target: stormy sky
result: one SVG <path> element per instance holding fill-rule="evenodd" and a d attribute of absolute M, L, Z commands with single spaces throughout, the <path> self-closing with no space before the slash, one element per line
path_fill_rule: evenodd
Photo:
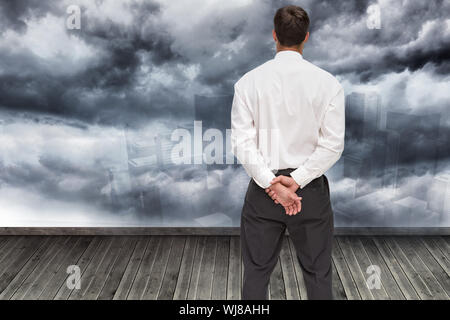
<path fill-rule="evenodd" d="M 123 198 L 120 204 L 111 200 L 112 183 L 109 168 L 128 166 L 125 130 L 139 136 L 143 132 L 164 132 L 192 120 L 196 95 L 212 97 L 233 95 L 233 84 L 246 72 L 272 58 L 276 54 L 271 34 L 275 9 L 288 4 L 297 4 L 306 9 L 311 18 L 310 39 L 305 48 L 303 57 L 339 77 L 348 96 L 353 92 L 365 94 L 376 93 L 380 98 L 384 124 L 375 124 L 368 118 L 347 117 L 348 132 L 344 156 L 329 173 L 338 224 L 378 226 L 388 221 L 394 226 L 405 224 L 405 217 L 423 214 L 417 221 L 422 226 L 450 226 L 448 195 L 449 189 L 449 152 L 447 146 L 449 133 L 450 71 L 450 5 L 449 1 L 368 1 L 360 0 L 332 1 L 193 0 L 183 1 L 84 1 L 6 0 L 0 2 L 0 218 L 2 225 L 139 225 L 154 222 L 143 219 L 132 204 L 136 199 Z M 200 177 L 205 168 L 180 168 L 148 174 L 145 179 L 158 186 L 159 210 L 172 212 L 163 222 L 172 225 L 196 225 L 195 218 L 221 213 L 225 224 L 238 225 L 241 204 L 248 180 L 240 167 L 231 166 L 215 170 L 221 185 L 205 193 Z M 77 5 L 81 10 L 81 28 L 69 30 L 66 25 L 69 5 Z M 367 8 L 376 4 L 380 9 L 380 28 L 369 28 Z M 365 169 L 358 177 L 349 176 L 355 154 L 359 155 Z M 386 160 L 387 147 L 398 143 L 396 161 Z M 367 212 L 378 211 L 381 204 L 384 214 L 364 221 Z M 353 208 L 361 202 L 370 207 L 359 215 Z M 392 112 L 402 113 L 410 121 L 397 122 Z M 396 176 L 394 184 L 383 183 L 393 170 Z M 207 170 L 210 183 L 214 170 Z M 187 210 L 183 196 L 190 199 Z M 398 222 L 384 218 L 398 216 Z M 355 194 L 355 190 L 366 190 L 361 194 Z M 212 110 L 211 119 L 218 116 Z"/>

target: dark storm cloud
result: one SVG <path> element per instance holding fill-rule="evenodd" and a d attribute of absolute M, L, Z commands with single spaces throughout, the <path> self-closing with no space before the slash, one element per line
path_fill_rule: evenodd
<path fill-rule="evenodd" d="M 435 73 L 443 75 L 448 73 L 450 56 L 450 35 L 448 31 L 448 15 L 450 11 L 450 3 L 443 1 L 435 1 L 429 2 L 415 1 L 397 2 L 399 1 L 383 2 L 380 6 L 381 29 L 368 29 L 366 23 L 368 18 L 367 7 L 376 1 L 341 1 L 331 2 L 327 1 L 317 2 L 313 1 L 309 10 L 312 17 L 311 41 L 310 46 L 306 48 L 306 53 L 311 52 L 310 59 L 334 74 L 343 75 L 355 75 L 363 82 L 372 81 L 390 72 L 396 73 L 408 70 L 413 72 L 419 70 L 428 64 L 432 66 Z M 322 31 L 327 27 L 330 32 L 324 39 Z M 332 61 L 333 51 L 340 53 L 335 55 L 336 61 Z M 315 37 L 318 33 L 320 36 L 317 42 Z"/>
<path fill-rule="evenodd" d="M 18 187 L 38 193 L 46 198 L 74 202 L 80 201 L 89 203 L 102 204 L 102 198 L 100 195 L 101 188 L 108 183 L 106 174 L 94 168 L 83 167 L 78 163 L 74 163 L 69 160 L 62 157 L 49 156 L 45 155 L 39 159 L 39 164 L 34 165 L 29 163 L 20 162 L 13 165 L 5 165 L 0 163 L 0 175 L 2 183 L 11 187 Z M 60 184 L 65 181 L 69 184 L 76 185 L 81 181 L 87 181 L 78 188 L 72 189 L 65 189 Z"/>
<path fill-rule="evenodd" d="M 263 1 L 239 8 L 213 11 L 188 28 L 173 29 L 185 17 L 179 16 L 162 19 L 166 7 L 154 2 L 143 2 L 133 2 L 123 7 L 133 18 L 133 23 L 128 24 L 101 16 L 82 7 L 82 30 L 65 30 L 100 53 L 102 58 L 80 61 L 75 71 L 64 74 L 52 72 L 51 63 L 27 50 L 20 52 L 4 45 L 0 51 L 1 65 L 5 71 L 0 73 L 0 104 L 3 108 L 39 112 L 83 120 L 91 123 L 114 124 L 139 122 L 146 119 L 182 117 L 189 102 L 185 95 L 192 96 L 198 92 L 181 93 L 179 89 L 190 80 L 183 75 L 183 70 L 194 65 L 199 69 L 194 81 L 217 95 L 231 94 L 234 83 L 242 74 L 274 56 L 271 35 L 273 15 L 277 8 L 286 5 L 287 1 Z M 431 63 L 436 74 L 447 74 L 449 67 L 449 53 L 450 37 L 445 32 L 445 18 L 450 5 L 442 0 L 429 3 L 412 1 L 401 4 L 395 2 L 381 8 L 382 30 L 368 30 L 365 24 L 367 6 L 374 1 L 302 1 L 297 3 L 305 7 L 311 17 L 311 40 L 305 50 L 305 57 L 334 74 L 358 78 L 363 82 L 375 80 L 389 72 L 416 71 Z M 43 1 L 5 1 L 0 7 L 1 14 L 6 17 L 4 29 L 26 31 L 26 18 L 38 18 L 48 14 L 65 17 L 64 5 Z M 147 84 L 145 93 L 139 89 L 139 77 L 162 71 L 176 79 L 175 84 Z M 427 23 L 434 23 L 424 38 L 419 40 L 419 33 Z M 373 50 L 359 50 L 370 46 L 374 46 Z M 399 28 L 402 23 L 407 27 Z M 325 28 L 331 28 L 328 34 Z"/>
<path fill-rule="evenodd" d="M 54 1 L 38 0 L 2 0 L 0 3 L 0 34 L 9 29 L 15 30 L 21 32 L 25 31 L 27 27 L 26 19 L 33 17 L 39 18 L 49 13 L 61 12 L 58 5 L 55 5 Z"/>
<path fill-rule="evenodd" d="M 137 74 L 142 66 L 148 67 L 150 74 L 155 67 L 159 67 L 169 62 L 176 64 L 181 57 L 170 50 L 171 36 L 160 30 L 157 25 L 151 25 L 153 16 L 159 13 L 159 5 L 148 2 L 144 4 L 134 4 L 129 7 L 138 23 L 128 26 L 120 25 L 111 21 L 103 22 L 96 16 L 85 17 L 86 23 L 81 30 L 70 30 L 71 34 L 103 53 L 102 58 L 87 63 L 71 74 L 55 75 L 40 58 L 27 51 L 19 53 L 4 47 L 0 52 L 0 59 L 5 71 L 0 74 L 0 106 L 8 109 L 50 114 L 83 120 L 92 123 L 112 124 L 123 123 L 138 123 L 147 119 L 167 116 L 175 110 L 182 115 L 185 102 L 177 93 L 165 86 L 145 88 L 150 92 L 143 94 L 136 89 Z M 17 15 L 17 20 L 29 11 L 35 12 L 33 6 Z M 147 21 L 149 25 L 145 29 L 141 26 Z"/>
<path fill-rule="evenodd" d="M 380 53 L 379 57 L 369 56 L 363 57 L 358 60 L 329 68 L 332 73 L 343 75 L 350 73 L 357 75 L 362 82 L 367 82 L 373 80 L 390 72 L 400 72 L 407 70 L 413 72 L 421 69 L 427 65 L 431 65 L 436 75 L 447 75 L 450 71 L 450 41 L 450 37 L 444 38 L 440 38 L 436 37 L 433 41 L 432 45 L 421 45 L 421 47 L 402 50 L 395 48 L 387 48 Z"/>
<path fill-rule="evenodd" d="M 164 32 L 163 25 L 152 22 L 161 12 L 158 4 L 150 2 L 142 4 L 132 4 L 129 9 L 133 15 L 133 25 L 126 25 L 115 23 L 111 20 L 103 21 L 100 17 L 87 15 L 85 24 L 80 32 L 72 32 L 91 46 L 101 48 L 106 54 L 106 58 L 82 74 L 78 75 L 76 80 L 83 83 L 86 88 L 93 86 L 106 89 L 111 87 L 115 89 L 123 87 L 128 89 L 135 84 L 134 79 L 137 69 L 145 63 L 149 66 L 159 66 L 166 63 L 178 63 L 181 57 L 172 51 L 170 47 L 173 41 L 168 33 Z M 148 56 L 149 60 L 142 60 L 143 56 Z"/>

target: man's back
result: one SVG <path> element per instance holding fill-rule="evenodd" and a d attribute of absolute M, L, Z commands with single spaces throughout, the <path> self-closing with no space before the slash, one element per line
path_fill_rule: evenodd
<path fill-rule="evenodd" d="M 334 77 L 303 59 L 303 48 L 309 37 L 309 17 L 305 10 L 293 5 L 280 8 L 275 14 L 272 34 L 277 50 L 276 57 L 247 73 L 236 83 L 231 116 L 231 143 L 233 152 L 251 178 L 245 197 L 241 218 L 241 245 L 244 267 L 242 299 L 267 299 L 267 290 L 271 273 L 277 263 L 285 230 L 289 231 L 302 271 L 308 299 L 332 299 L 332 270 L 331 253 L 333 234 L 333 217 L 328 180 L 324 173 L 339 159 L 344 147 L 345 125 L 345 112 L 344 93 L 342 87 Z"/>
<path fill-rule="evenodd" d="M 245 74 L 235 85 L 235 95 L 239 96 L 252 118 L 256 134 L 256 146 L 270 169 L 299 168 L 313 154 L 318 145 L 324 118 L 331 105 L 338 94 L 343 94 L 343 90 L 340 84 L 332 75 L 307 61 L 297 51 L 281 51 L 276 54 L 275 58 L 270 60 Z M 276 130 L 279 138 L 277 148 L 266 148 L 260 145 L 260 136 L 261 129 Z M 235 109 L 232 115 L 232 122 L 238 123 L 234 129 L 238 129 L 239 123 L 233 117 L 241 119 L 245 114 Z M 340 143 L 328 146 L 339 152 L 343 147 L 343 138 L 341 147 Z M 328 120 L 334 123 L 339 122 L 338 126 L 341 128 L 343 117 Z M 273 161 L 275 157 L 277 161 Z"/>

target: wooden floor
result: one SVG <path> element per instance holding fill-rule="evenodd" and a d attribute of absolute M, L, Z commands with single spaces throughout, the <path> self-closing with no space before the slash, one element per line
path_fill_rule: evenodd
<path fill-rule="evenodd" d="M 239 237 L 233 236 L 0 236 L 0 299 L 240 299 L 242 272 Z M 423 237 L 414 236 L 394 237 L 337 236 L 334 241 L 333 254 L 333 290 L 335 299 L 450 299 L 450 237 L 429 236 Z M 290 239 L 285 237 L 279 260 L 271 278 L 269 289 L 271 299 L 307 299 L 302 274 Z M 81 288 L 70 290 L 66 283 L 68 276 L 67 267 L 71 265 L 77 265 L 81 272 Z M 369 290 L 366 281 L 371 275 L 365 272 L 370 265 L 376 265 L 380 268 L 381 282 L 379 289 Z"/>

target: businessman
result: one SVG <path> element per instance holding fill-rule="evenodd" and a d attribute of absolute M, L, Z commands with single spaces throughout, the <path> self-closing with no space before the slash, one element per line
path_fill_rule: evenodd
<path fill-rule="evenodd" d="M 335 77 L 309 62 L 303 56 L 303 49 L 309 37 L 309 16 L 300 6 L 287 6 L 277 10 L 274 19 L 274 29 L 272 33 L 276 46 L 275 57 L 247 73 L 236 82 L 231 116 L 232 126 L 232 150 L 251 178 L 243 205 L 241 221 L 241 241 L 244 269 L 242 299 L 268 299 L 267 290 L 270 277 L 278 258 L 286 227 L 294 244 L 298 260 L 303 272 L 308 299 L 332 299 L 332 278 L 331 257 L 333 230 L 333 214 L 330 202 L 330 192 L 327 178 L 324 174 L 340 157 L 344 148 L 345 118 L 344 90 Z M 262 133 L 271 133 L 277 138 L 268 142 Z"/>

